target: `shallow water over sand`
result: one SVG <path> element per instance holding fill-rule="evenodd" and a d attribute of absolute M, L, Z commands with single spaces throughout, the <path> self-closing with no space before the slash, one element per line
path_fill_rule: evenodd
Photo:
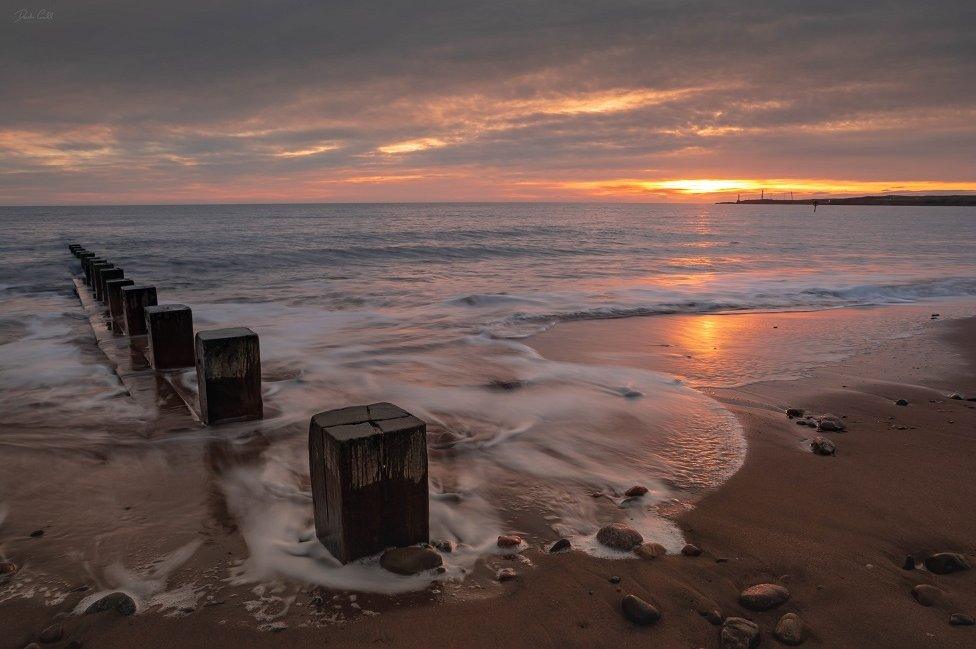
<path fill-rule="evenodd" d="M 821 360 L 833 360 L 897 330 L 882 316 L 831 329 L 803 329 L 759 363 L 743 362 L 765 339 L 728 328 L 720 315 L 687 317 L 696 324 L 664 343 L 673 358 L 657 371 L 628 366 L 620 357 L 645 352 L 622 341 L 608 341 L 585 363 L 561 361 L 558 346 L 592 343 L 553 331 L 542 336 L 554 349 L 527 337 L 564 321 L 638 314 L 817 308 L 966 297 L 976 294 L 973 211 L 842 208 L 813 223 L 805 210 L 714 206 L 478 206 L 466 205 L 6 209 L 0 215 L 5 234 L 0 272 L 0 447 L 5 457 L 0 543 L 47 526 L 45 545 L 33 564 L 50 582 L 92 579 L 103 588 L 127 588 L 147 607 L 204 598 L 214 582 L 264 583 L 283 578 L 341 589 L 390 592 L 427 586 L 431 578 L 395 578 L 369 562 L 338 568 L 311 535 L 305 432 L 311 413 L 355 403 L 391 400 L 429 422 L 432 537 L 463 544 L 447 558 L 447 579 L 462 583 L 486 569 L 498 533 L 519 532 L 535 545 L 570 535 L 578 547 L 605 554 L 591 539 L 599 524 L 626 519 L 651 539 L 678 548 L 681 534 L 662 513 L 679 509 L 738 469 L 745 447 L 735 418 L 692 385 L 726 384 L 785 375 Z M 156 385 L 127 339 L 107 336 L 96 346 L 88 316 L 72 292 L 66 241 L 78 241 L 123 266 L 128 276 L 157 285 L 161 301 L 191 304 L 197 328 L 248 325 L 260 334 L 267 418 L 261 422 L 202 429 L 165 385 Z M 640 501 L 625 501 L 623 491 L 637 483 L 651 489 Z M 711 354 L 706 343 L 725 349 L 749 338 L 735 354 Z M 184 562 L 195 567 L 168 584 Z"/>

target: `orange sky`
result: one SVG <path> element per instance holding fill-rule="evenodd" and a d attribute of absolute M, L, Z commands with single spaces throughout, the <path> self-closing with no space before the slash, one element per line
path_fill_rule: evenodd
<path fill-rule="evenodd" d="M 217 0 L 209 12 L 183 0 L 163 8 L 131 6 L 113 12 L 66 7 L 45 24 L 8 24 L 0 41 L 0 81 L 7 90 L 0 112 L 0 204 L 501 200 L 710 201 L 767 195 L 804 197 L 902 192 L 950 193 L 976 190 L 976 55 L 966 24 L 974 12 L 969 2 L 949 3 L 938 13 L 907 1 L 874 8 L 851 5 L 770 9 L 768 3 L 745 2 L 732 14 L 721 2 L 573 4 L 528 1 L 499 12 L 477 3 L 460 2 L 450 8 L 392 1 L 384 13 L 333 4 L 244 10 Z"/>

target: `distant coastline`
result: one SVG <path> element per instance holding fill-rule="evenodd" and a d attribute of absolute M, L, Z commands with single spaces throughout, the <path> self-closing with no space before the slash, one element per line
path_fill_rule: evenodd
<path fill-rule="evenodd" d="M 976 195 L 884 195 L 880 196 L 869 196 L 838 198 L 782 199 L 749 199 L 733 201 L 721 201 L 716 204 L 790 204 L 813 205 L 875 205 L 898 206 L 976 206 Z"/>

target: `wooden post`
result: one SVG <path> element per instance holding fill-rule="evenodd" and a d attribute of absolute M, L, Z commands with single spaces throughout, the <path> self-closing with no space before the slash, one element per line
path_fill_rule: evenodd
<path fill-rule="evenodd" d="M 96 299 L 101 300 L 104 304 L 108 305 L 108 299 L 106 289 L 106 285 L 107 281 L 124 277 L 124 272 L 122 268 L 114 267 L 102 269 L 98 275 L 98 284 L 96 288 Z"/>
<path fill-rule="evenodd" d="M 258 335 L 248 328 L 238 327 L 198 332 L 195 338 L 195 359 L 201 416 L 203 421 L 208 424 L 263 418 L 263 404 L 261 392 L 261 369 Z"/>
<path fill-rule="evenodd" d="M 115 268 L 115 264 L 109 262 L 93 265 L 91 286 L 93 295 L 96 300 L 100 300 L 101 273 L 105 270 Z"/>
<path fill-rule="evenodd" d="M 157 370 L 189 367 L 194 365 L 194 349 L 192 311 L 188 306 L 176 304 L 145 307 L 145 312 L 149 359 L 152 366 Z"/>
<path fill-rule="evenodd" d="M 426 423 L 388 402 L 322 412 L 312 417 L 309 430 L 309 453 L 315 527 L 317 536 L 334 557 L 344 563 L 377 553 L 389 547 L 403 547 L 429 541 L 428 459 L 426 441 Z"/>
<path fill-rule="evenodd" d="M 73 255 L 77 256 L 79 252 L 84 250 L 84 247 L 79 244 L 74 243 L 68 245 L 68 249 Z"/>
<path fill-rule="evenodd" d="M 134 280 L 124 278 L 122 279 L 111 279 L 106 282 L 106 292 L 108 299 L 109 314 L 117 326 L 116 329 L 121 329 L 124 321 L 124 311 L 122 301 L 121 289 L 126 286 L 130 286 L 134 285 Z"/>
<path fill-rule="evenodd" d="M 152 286 L 133 285 L 121 287 L 121 297 L 123 316 L 123 329 L 128 336 L 146 335 L 144 309 L 148 306 L 155 306 L 157 302 L 156 288 Z"/>
<path fill-rule="evenodd" d="M 94 266 L 101 263 L 108 263 L 106 259 L 98 257 L 89 258 L 84 268 L 85 272 L 86 283 L 90 288 L 92 285 L 92 275 Z"/>

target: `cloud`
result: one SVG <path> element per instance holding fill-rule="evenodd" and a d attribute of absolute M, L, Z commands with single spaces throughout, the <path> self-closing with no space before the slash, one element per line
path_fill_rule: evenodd
<path fill-rule="evenodd" d="M 617 197 L 632 201 L 636 194 L 604 179 L 633 179 L 637 184 L 710 179 L 845 179 L 844 188 L 868 181 L 943 183 L 947 189 L 976 181 L 972 152 L 976 145 L 976 41 L 970 37 L 976 11 L 972 2 L 728 2 L 686 0 L 462 2 L 253 2 L 178 1 L 167 4 L 101 2 L 57 5 L 54 21 L 0 25 L 0 88 L 0 203 L 203 201 L 255 197 L 265 200 L 405 200 Z M 659 184 L 654 197 L 695 198 L 677 189 Z"/>

